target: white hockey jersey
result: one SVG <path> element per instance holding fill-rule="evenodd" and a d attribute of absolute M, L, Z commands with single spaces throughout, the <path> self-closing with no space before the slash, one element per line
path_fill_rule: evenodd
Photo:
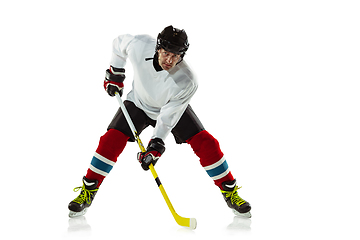
<path fill-rule="evenodd" d="M 153 65 L 153 60 L 147 61 L 144 58 L 152 58 L 155 52 L 156 40 L 148 35 L 121 35 L 113 40 L 113 47 L 110 65 L 117 68 L 125 68 L 127 58 L 131 61 L 134 72 L 134 77 L 131 91 L 127 94 L 127 100 L 132 101 L 137 107 L 141 109 L 152 119 L 157 120 L 154 130 L 152 138 L 160 138 L 164 140 L 175 126 L 179 120 L 197 89 L 198 85 L 193 72 L 184 60 L 168 71 L 163 70 L 157 72 Z"/>

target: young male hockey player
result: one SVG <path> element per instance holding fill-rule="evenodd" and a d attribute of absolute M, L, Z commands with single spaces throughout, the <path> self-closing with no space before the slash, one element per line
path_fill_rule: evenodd
<path fill-rule="evenodd" d="M 125 65 L 128 58 L 131 62 L 134 69 L 134 76 L 132 90 L 127 94 L 127 99 L 124 103 L 139 135 L 149 125 L 154 127 L 153 135 L 147 147 L 146 152 L 138 154 L 138 159 L 143 169 L 148 170 L 151 162 L 154 166 L 165 150 L 165 139 L 171 131 L 177 144 L 188 143 L 200 160 L 201 165 L 219 188 L 227 204 L 236 215 L 251 217 L 250 211 L 251 207 L 248 202 L 239 197 L 237 190 L 239 189 L 216 139 L 207 132 L 189 104 L 190 100 L 197 90 L 198 84 L 194 77 L 193 72 L 183 59 L 189 47 L 186 31 L 168 25 L 158 36 L 156 40 L 147 35 L 121 35 L 113 41 L 113 49 L 110 67 L 106 72 L 104 83 L 104 88 L 110 96 L 114 96 L 116 91 L 122 94 L 124 85 L 125 73 Z M 134 142 L 134 138 L 120 107 L 109 126 L 107 131 L 101 138 L 86 175 L 83 179 L 83 186 L 73 189 L 77 191 L 81 189 L 79 196 L 69 203 L 70 217 L 83 215 L 91 205 L 98 190 L 105 177 L 109 174 L 128 141 Z"/>

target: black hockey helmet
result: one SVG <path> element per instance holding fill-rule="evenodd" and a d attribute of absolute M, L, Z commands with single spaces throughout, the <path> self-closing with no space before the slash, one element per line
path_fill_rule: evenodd
<path fill-rule="evenodd" d="M 185 54 L 189 47 L 188 39 L 185 30 L 182 29 L 182 30 L 175 28 L 171 25 L 167 27 L 162 31 L 162 32 L 158 34 L 157 40 L 156 51 L 162 48 L 167 51 L 171 52 L 175 54 L 179 54 L 183 58 Z"/>

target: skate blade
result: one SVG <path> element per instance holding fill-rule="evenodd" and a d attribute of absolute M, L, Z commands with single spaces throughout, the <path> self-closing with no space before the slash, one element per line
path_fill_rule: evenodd
<path fill-rule="evenodd" d="M 246 213 L 240 213 L 233 209 L 234 210 L 232 210 L 235 215 L 238 216 L 246 218 L 251 218 L 252 216 L 250 211 Z"/>
<path fill-rule="evenodd" d="M 69 217 L 72 218 L 73 218 L 85 215 L 88 209 L 89 208 L 85 208 L 83 211 L 79 212 L 70 211 L 69 213 Z"/>

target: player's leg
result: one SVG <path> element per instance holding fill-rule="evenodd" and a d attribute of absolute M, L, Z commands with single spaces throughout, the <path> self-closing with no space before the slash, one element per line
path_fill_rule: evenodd
<path fill-rule="evenodd" d="M 250 204 L 239 196 L 237 192 L 239 188 L 230 170 L 229 166 L 225 157 L 220 148 L 219 142 L 210 134 L 205 130 L 187 140 L 193 149 L 196 155 L 200 158 L 200 162 L 204 169 L 214 182 L 220 189 L 227 204 L 233 210 L 235 214 L 247 217 L 251 217 L 250 212 L 251 208 Z"/>
<path fill-rule="evenodd" d="M 175 137 L 177 143 L 182 143 L 187 142 L 192 148 L 194 152 L 200 159 L 200 163 L 209 176 L 213 180 L 215 185 L 219 187 L 228 206 L 233 209 L 235 214 L 251 217 L 249 212 L 251 208 L 250 204 L 238 196 L 237 190 L 239 189 L 236 184 L 236 180 L 234 178 L 224 155 L 220 148 L 219 142 L 208 132 L 204 128 L 200 121 L 190 106 L 188 107 L 172 132 Z M 242 214 L 247 213 L 246 216 Z"/>
<path fill-rule="evenodd" d="M 103 181 L 110 172 L 117 161 L 117 159 L 124 149 L 128 141 L 134 141 L 131 131 L 121 110 L 119 109 L 109 126 L 107 131 L 100 139 L 99 143 L 86 174 L 83 178 L 83 186 L 75 189 L 76 191 L 81 189 L 79 196 L 69 203 L 70 217 L 73 217 L 86 214 L 87 208 L 89 208 L 99 188 Z M 138 130 L 139 134 L 148 126 L 147 119 L 148 118 L 144 112 L 136 107 L 132 102 L 126 101 L 124 103 L 130 115 L 134 120 L 134 125 Z"/>

